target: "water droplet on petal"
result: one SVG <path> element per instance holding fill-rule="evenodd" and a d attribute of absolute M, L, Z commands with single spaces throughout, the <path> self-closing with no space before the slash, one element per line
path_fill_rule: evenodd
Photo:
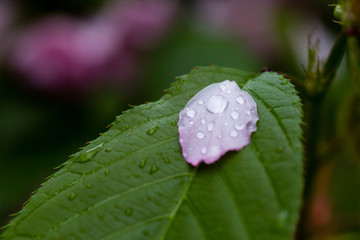
<path fill-rule="evenodd" d="M 231 112 L 231 116 L 234 120 L 238 119 L 240 114 L 239 113 L 239 112 L 235 110 Z"/>
<path fill-rule="evenodd" d="M 197 134 L 197 138 L 199 139 L 203 139 L 205 135 L 203 134 L 205 133 L 199 132 Z"/>
<path fill-rule="evenodd" d="M 207 129 L 209 132 L 213 131 L 214 127 L 215 127 L 215 123 L 214 122 L 210 122 L 207 126 Z"/>
<path fill-rule="evenodd" d="M 203 120 L 202 118 L 200 122 L 203 124 L 207 123 L 206 122 L 206 119 L 204 117 Z"/>
<path fill-rule="evenodd" d="M 238 135 L 237 131 L 233 130 L 232 132 L 231 130 L 230 136 L 233 137 L 237 137 Z"/>
<path fill-rule="evenodd" d="M 246 100 L 245 99 L 243 96 L 238 96 L 236 99 L 237 102 L 242 105 L 244 104 Z"/>
<path fill-rule="evenodd" d="M 201 105 L 205 103 L 204 102 L 203 100 L 199 100 L 198 103 L 199 104 Z"/>
<path fill-rule="evenodd" d="M 202 147 L 201 150 L 201 151 L 204 155 L 207 151 L 207 148 L 206 147 Z"/>
<path fill-rule="evenodd" d="M 208 111 L 209 111 L 213 113 L 222 113 L 226 108 L 228 104 L 228 100 L 224 97 L 219 95 L 215 95 L 211 97 L 210 98 L 206 106 Z"/>
<path fill-rule="evenodd" d="M 189 109 L 186 113 L 187 116 L 191 118 L 192 118 L 196 115 L 196 111 L 192 109 Z"/>
<path fill-rule="evenodd" d="M 240 130 L 244 129 L 245 125 L 243 122 L 239 122 L 235 124 L 234 127 L 235 129 Z"/>
<path fill-rule="evenodd" d="M 219 154 L 221 150 L 219 146 L 213 146 L 210 150 L 208 154 L 209 156 L 214 157 L 218 155 L 219 155 Z"/>

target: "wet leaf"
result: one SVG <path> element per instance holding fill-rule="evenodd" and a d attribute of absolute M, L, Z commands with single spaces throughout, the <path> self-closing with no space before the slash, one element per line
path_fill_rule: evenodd
<path fill-rule="evenodd" d="M 180 77 L 159 101 L 132 108 L 116 119 L 107 133 L 102 135 L 76 154 L 35 193 L 17 217 L 11 221 L 2 237 L 7 239 L 217 239 L 291 239 L 299 213 L 302 188 L 302 168 L 301 121 L 302 113 L 300 100 L 292 84 L 281 75 L 267 72 L 259 76 L 233 69 L 211 66 L 195 68 L 190 74 Z M 223 156 L 222 160 L 212 165 L 201 164 L 197 167 L 190 166 L 182 157 L 177 126 L 172 123 L 177 122 L 179 113 L 192 96 L 209 84 L 221 82 L 227 79 L 236 82 L 253 97 L 257 105 L 259 117 L 258 130 L 252 135 L 250 144 L 238 152 L 230 152 Z M 79 160 L 84 153 L 86 161 Z"/>

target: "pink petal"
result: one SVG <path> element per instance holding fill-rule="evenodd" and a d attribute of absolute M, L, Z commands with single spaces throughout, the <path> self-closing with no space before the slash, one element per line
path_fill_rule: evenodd
<path fill-rule="evenodd" d="M 249 144 L 251 133 L 257 130 L 256 124 L 259 118 L 257 112 L 257 107 L 255 101 L 247 92 L 240 89 L 236 82 L 225 80 L 224 82 L 211 84 L 200 91 L 189 101 L 185 107 L 179 114 L 179 120 L 178 124 L 179 132 L 179 139 L 182 150 L 183 156 L 187 162 L 196 167 L 202 161 L 207 164 L 211 164 L 218 160 L 222 155 L 231 150 L 240 150 L 244 147 Z"/>

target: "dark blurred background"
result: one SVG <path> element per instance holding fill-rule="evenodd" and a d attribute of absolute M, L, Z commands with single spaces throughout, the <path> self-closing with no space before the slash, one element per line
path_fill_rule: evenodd
<path fill-rule="evenodd" d="M 303 68 L 307 63 L 307 47 L 309 34 L 315 39 L 320 39 L 319 59 L 325 59 L 340 28 L 339 24 L 333 22 L 331 2 L 323 0 L 312 1 L 270 0 L 185 0 L 181 1 L 167 0 L 60 0 L 55 1 L 41 0 L 0 0 L 0 226 L 5 225 L 10 219 L 9 214 L 19 211 L 32 192 L 38 188 L 45 178 L 53 173 L 55 167 L 66 161 L 69 155 L 76 152 L 87 141 L 95 138 L 124 110 L 129 108 L 128 104 L 135 105 L 157 100 L 173 81 L 174 77 L 189 72 L 193 66 L 212 64 L 237 68 L 258 73 L 263 67 L 303 77 Z M 326 228 L 332 222 L 334 209 L 327 198 L 315 209 L 314 230 Z"/>

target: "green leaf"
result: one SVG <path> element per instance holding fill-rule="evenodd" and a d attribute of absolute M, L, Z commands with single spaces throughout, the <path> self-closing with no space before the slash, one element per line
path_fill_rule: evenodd
<path fill-rule="evenodd" d="M 19 215 L 11 222 L 3 235 L 4 239 L 186 239 L 291 239 L 293 234 L 301 203 L 302 181 L 302 166 L 301 123 L 302 113 L 300 100 L 291 83 L 282 76 L 275 73 L 264 73 L 259 76 L 233 69 L 212 66 L 195 68 L 190 74 L 180 77 L 159 101 L 130 109 L 116 119 L 109 130 L 76 154 L 34 194 Z M 178 140 L 177 124 L 179 112 L 193 95 L 209 84 L 227 79 L 233 80 L 252 95 L 257 103 L 259 116 L 258 131 L 253 134 L 251 143 L 241 151 L 227 153 L 217 164 L 192 167 L 183 160 Z"/>

